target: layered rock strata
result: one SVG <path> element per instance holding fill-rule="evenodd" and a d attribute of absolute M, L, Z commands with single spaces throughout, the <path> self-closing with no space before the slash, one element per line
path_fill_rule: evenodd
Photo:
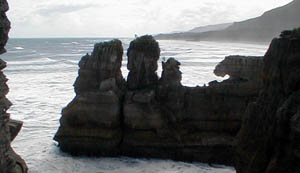
<path fill-rule="evenodd" d="M 70 152 L 74 154 L 102 155 L 106 155 L 110 156 L 119 155 L 120 152 L 118 147 L 122 139 L 121 117 L 123 93 L 124 93 L 125 83 L 120 70 L 122 61 L 123 49 L 120 40 L 113 40 L 113 41 L 96 44 L 91 55 L 87 55 L 82 58 L 79 63 L 79 75 L 74 84 L 76 95 L 74 99 L 62 111 L 62 116 L 60 120 L 61 125 L 58 130 L 54 139 L 59 142 L 60 147 L 63 151 Z"/>
<path fill-rule="evenodd" d="M 234 148 L 234 142 L 235 136 L 240 128 L 241 119 L 248 103 L 256 98 L 258 94 L 257 87 L 248 90 L 242 84 L 253 80 L 253 78 L 241 79 L 233 78 L 223 82 L 211 82 L 209 87 L 186 87 L 181 84 L 181 78 L 180 63 L 173 58 L 169 58 L 166 62 L 162 62 L 163 71 L 160 80 L 156 74 L 157 64 L 160 54 L 159 44 L 150 36 L 142 36 L 132 41 L 127 51 L 128 61 L 127 67 L 129 71 L 127 80 L 125 84 L 120 71 L 123 50 L 120 41 L 105 42 L 96 44 L 92 55 L 86 55 L 79 61 L 79 75 L 74 84 L 76 96 L 70 104 L 63 110 L 59 128 L 54 138 L 58 142 L 61 149 L 74 154 L 82 154 L 108 156 L 114 156 L 121 155 L 137 157 L 147 157 L 164 158 L 188 161 L 199 161 L 213 163 L 233 164 Z M 250 65 L 244 60 L 239 64 L 239 68 Z M 226 74 L 233 75 L 227 71 L 222 71 Z M 239 60 L 244 58 L 238 57 Z"/>
<path fill-rule="evenodd" d="M 156 73 L 157 68 L 158 68 L 157 62 L 159 58 L 160 54 L 160 51 L 158 43 L 151 37 L 153 36 L 144 36 L 138 38 L 131 42 L 127 52 L 128 60 L 127 69 L 128 67 L 129 73 L 127 79 L 127 81 L 128 89 L 132 90 L 136 90 L 148 88 L 152 88 L 156 85 L 158 81 L 158 77 Z"/>
<path fill-rule="evenodd" d="M 300 35 L 294 34 L 291 30 L 286 37 L 286 33 L 282 33 L 282 38 L 274 39 L 264 57 L 263 77 L 263 88 L 257 101 L 248 105 L 242 125 L 242 127 L 238 135 L 237 148 L 236 169 L 238 173 L 251 173 L 255 172 L 260 173 L 293 173 L 300 172 L 300 101 Z"/>
<path fill-rule="evenodd" d="M 6 62 L 0 59 L 0 173 L 27 173 L 27 167 L 23 159 L 18 155 L 14 152 L 10 145 L 11 143 L 17 135 L 21 128 L 23 123 L 19 121 L 13 120 L 10 119 L 10 115 L 6 112 L 12 104 L 6 97 L 7 92 L 8 93 L 9 89 L 6 83 L 8 78 L 4 75 L 2 71 L 6 66 Z M 10 23 L 6 16 L 5 12 L 9 9 L 6 0 L 0 0 L 0 55 L 6 52 L 4 47 L 8 39 L 8 33 L 10 29 Z"/>

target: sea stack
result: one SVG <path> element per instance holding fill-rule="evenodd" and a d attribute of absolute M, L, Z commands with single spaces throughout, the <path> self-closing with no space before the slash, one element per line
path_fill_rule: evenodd
<path fill-rule="evenodd" d="M 120 154 L 119 147 L 122 137 L 121 119 L 122 101 L 125 85 L 125 81 L 120 70 L 122 61 L 123 50 L 121 42 L 118 40 L 112 40 L 114 41 L 100 43 L 96 44 L 91 55 L 87 55 L 81 58 L 79 65 L 79 74 L 74 84 L 76 95 L 72 102 L 67 105 L 62 111 L 62 116 L 60 120 L 60 126 L 56 134 L 54 139 L 59 142 L 60 148 L 64 151 L 77 155 L 82 154 L 93 155 L 116 156 Z"/>
<path fill-rule="evenodd" d="M 163 70 L 160 79 L 156 73 L 160 52 L 159 44 L 152 36 L 146 35 L 132 41 L 127 51 L 128 61 L 127 67 L 129 71 L 127 81 L 124 81 L 120 71 L 123 50 L 120 41 L 105 42 L 96 44 L 92 55 L 86 55 L 79 61 L 79 75 L 74 84 L 76 95 L 72 102 L 63 109 L 59 128 L 54 139 L 58 142 L 61 149 L 72 154 L 79 154 L 105 156 L 123 156 L 171 159 L 185 161 L 199 161 L 209 163 L 220 163 L 230 165 L 234 165 L 235 137 L 239 130 L 244 113 L 248 103 L 256 99 L 261 85 L 245 87 L 253 78 L 241 73 L 240 75 L 243 79 L 233 77 L 223 82 L 211 82 L 208 87 L 186 87 L 181 84 L 182 75 L 180 69 L 181 63 L 172 57 L 162 63 Z M 228 60 L 233 63 L 241 61 L 236 68 L 245 68 L 253 63 L 246 61 L 247 57 L 239 57 Z M 231 75 L 229 71 L 222 72 Z M 251 73 L 250 67 L 247 75 Z M 229 63 L 224 63 L 226 67 Z M 257 59 L 255 61 L 262 61 Z"/>
<path fill-rule="evenodd" d="M 0 173 L 27 173 L 28 169 L 24 160 L 18 155 L 14 152 L 11 146 L 11 140 L 12 142 L 21 129 L 23 123 L 21 121 L 11 120 L 10 115 L 7 111 L 12 104 L 6 97 L 7 92 L 8 93 L 9 89 L 6 83 L 8 79 L 5 76 L 2 71 L 6 66 L 6 62 L 0 59 Z M 8 33 L 10 29 L 10 23 L 5 14 L 8 10 L 8 4 L 6 0 L 0 0 L 0 55 L 6 52 L 4 47 L 8 40 Z"/>
<path fill-rule="evenodd" d="M 128 67 L 129 73 L 127 79 L 128 88 L 131 90 L 140 89 L 150 88 L 154 88 L 157 84 L 158 80 L 158 75 L 157 77 L 156 71 L 158 67 L 157 62 L 159 58 L 160 54 L 160 50 L 158 42 L 154 40 L 152 36 L 150 36 L 146 35 L 146 36 L 139 37 L 135 39 L 135 40 L 131 42 L 127 52 L 128 60 L 127 69 Z"/>

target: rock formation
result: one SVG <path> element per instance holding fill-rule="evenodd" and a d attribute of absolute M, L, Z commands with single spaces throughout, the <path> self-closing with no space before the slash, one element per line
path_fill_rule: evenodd
<path fill-rule="evenodd" d="M 263 58 L 264 57 L 250 56 L 240 56 L 236 55 L 234 56 L 228 56 L 221 62 L 215 67 L 214 74 L 218 76 L 224 77 L 227 73 L 230 77 L 226 82 L 234 83 L 235 92 L 240 94 L 245 93 L 249 94 L 253 92 L 253 95 L 257 95 L 259 90 L 261 89 L 263 84 L 262 81 Z"/>
<path fill-rule="evenodd" d="M 23 123 L 19 121 L 13 120 L 10 119 L 10 115 L 6 112 L 9 108 L 11 106 L 11 102 L 6 98 L 6 94 L 8 93 L 9 89 L 6 83 L 8 78 L 4 75 L 2 71 L 6 66 L 6 62 L 0 59 L 0 173 L 27 173 L 27 167 L 23 159 L 18 155 L 14 152 L 10 145 L 11 141 L 16 137 L 21 128 Z M 6 16 L 5 12 L 9 9 L 6 0 L 0 0 L 0 55 L 6 52 L 4 47 L 8 39 L 8 33 L 10 29 L 10 23 Z"/>
<path fill-rule="evenodd" d="M 127 80 L 128 88 L 131 89 L 139 89 L 150 88 L 156 85 L 158 81 L 158 77 L 156 73 L 156 71 L 158 67 L 157 62 L 159 58 L 160 54 L 160 50 L 157 42 L 150 36 L 144 36 L 138 38 L 131 42 L 127 52 L 128 60 L 127 69 L 128 67 L 129 72 Z"/>
<path fill-rule="evenodd" d="M 0 0 L 0 32 L 0 54 L 2 54 L 6 52 L 4 47 L 5 47 L 6 44 L 8 39 L 8 33 L 10 29 L 10 23 L 6 16 L 5 12 L 9 10 L 8 4 L 6 0 Z"/>
<path fill-rule="evenodd" d="M 281 34 L 282 38 L 274 39 L 264 57 L 264 64 L 262 76 L 263 78 L 263 88 L 257 101 L 248 105 L 243 121 L 241 130 L 238 135 L 237 146 L 237 150 L 236 167 L 237 173 L 251 173 L 255 172 L 260 173 L 293 173 L 300 172 L 300 113 L 300 34 L 297 35 L 290 32 L 287 37 L 286 32 Z"/>
<path fill-rule="evenodd" d="M 74 154 L 103 155 L 108 155 L 110 156 L 119 155 L 120 152 L 118 147 L 122 138 L 121 120 L 122 102 L 125 85 L 125 83 L 120 70 L 122 61 L 123 49 L 120 40 L 113 40 L 113 41 L 96 44 L 91 55 L 87 55 L 82 58 L 79 63 L 79 75 L 74 84 L 76 95 L 72 102 L 63 109 L 60 121 L 61 126 L 56 134 L 54 139 L 59 142 L 60 147 L 63 151 L 70 152 Z"/>
<path fill-rule="evenodd" d="M 257 80 L 261 80 L 260 76 L 262 72 L 263 61 L 263 57 L 249 56 L 226 56 L 224 60 L 217 65 L 214 71 L 214 72 L 217 76 L 221 76 L 223 77 L 227 74 L 233 79 L 237 79 L 256 80 L 256 82 L 258 82 Z"/>
<path fill-rule="evenodd" d="M 251 72 L 257 72 L 249 68 L 243 79 L 235 79 L 236 75 L 228 71 L 224 72 L 235 77 L 220 83 L 212 81 L 208 87 L 188 87 L 182 86 L 181 81 L 180 63 L 172 57 L 162 64 L 163 70 L 160 80 L 156 73 L 160 50 L 158 43 L 150 36 L 142 36 L 132 41 L 127 51 L 129 75 L 125 84 L 120 71 L 122 56 L 122 47 L 120 41 L 105 42 L 96 44 L 92 55 L 85 55 L 79 63 L 79 75 L 74 84 L 76 95 L 74 99 L 62 112 L 59 129 L 54 138 L 59 144 L 62 150 L 75 154 L 114 156 L 120 155 L 138 157 L 151 157 L 190 161 L 199 161 L 213 163 L 233 164 L 234 156 L 234 142 L 235 136 L 240 128 L 241 120 L 248 103 L 253 101 L 258 95 L 258 87 L 251 88 L 243 85 L 254 79 L 249 77 Z M 252 61 L 246 58 L 238 57 L 229 61 L 235 62 L 240 61 L 239 68 L 251 66 Z"/>

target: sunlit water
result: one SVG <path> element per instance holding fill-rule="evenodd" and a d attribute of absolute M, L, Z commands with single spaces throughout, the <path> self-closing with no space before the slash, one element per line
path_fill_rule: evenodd
<path fill-rule="evenodd" d="M 56 143 L 52 139 L 59 125 L 60 114 L 63 107 L 72 100 L 75 95 L 72 84 L 77 76 L 78 66 L 78 62 L 82 56 L 92 51 L 94 43 L 102 41 L 107 39 L 98 39 L 82 38 L 78 39 L 10 39 L 6 47 L 8 52 L 0 57 L 9 63 L 5 71 L 10 89 L 8 96 L 13 105 L 9 110 L 12 118 L 24 121 L 23 129 L 12 144 L 15 151 L 23 157 L 27 163 L 31 173 L 39 172 L 44 173 L 51 172 L 102 173 L 140 173 L 138 172 L 150 173 L 231 173 L 235 172 L 233 168 L 221 166 L 214 168 L 202 163 L 186 163 L 167 160 L 147 159 L 138 159 L 122 157 L 120 158 L 99 158 L 73 157 L 60 151 Z M 189 86 L 202 85 L 212 80 L 222 80 L 212 74 L 215 65 L 229 55 L 263 55 L 267 49 L 267 45 L 261 44 L 224 43 L 204 42 L 169 41 L 159 41 L 161 52 L 161 58 L 173 57 L 181 62 L 181 70 L 183 73 L 183 79 L 182 83 Z M 124 54 L 122 70 L 125 78 L 128 72 L 126 68 L 126 52 L 130 39 L 122 39 L 124 50 Z M 161 66 L 158 71 L 159 76 L 161 72 Z"/>

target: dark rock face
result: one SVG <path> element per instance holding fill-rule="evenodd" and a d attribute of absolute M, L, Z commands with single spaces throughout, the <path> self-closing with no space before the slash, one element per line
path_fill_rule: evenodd
<path fill-rule="evenodd" d="M 215 75 L 219 76 L 224 77 L 226 74 L 230 76 L 228 80 L 227 80 L 222 84 L 228 83 L 226 84 L 235 83 L 233 87 L 231 92 L 236 92 L 236 94 L 241 94 L 239 95 L 247 94 L 258 95 L 258 91 L 261 89 L 263 84 L 262 79 L 263 61 L 263 57 L 251 56 L 240 56 L 236 55 L 234 56 L 229 56 L 225 57 L 225 59 L 217 65 L 214 71 Z"/>
<path fill-rule="evenodd" d="M 9 89 L 6 83 L 8 78 L 4 75 L 2 71 L 6 66 L 6 62 L 0 59 L 0 173 L 23 173 L 27 172 L 27 167 L 23 159 L 13 151 L 10 145 L 11 141 L 16 137 L 21 128 L 23 123 L 19 121 L 11 120 L 10 115 L 6 112 L 12 104 L 6 97 L 7 92 L 8 93 Z M 8 39 L 8 34 L 10 27 L 10 23 L 6 16 L 5 12 L 8 10 L 8 4 L 6 0 L 0 0 L 0 55 L 6 52 L 4 47 Z"/>
<path fill-rule="evenodd" d="M 5 52 L 5 48 L 4 48 L 8 39 L 8 33 L 10 29 L 10 23 L 6 16 L 5 12 L 9 10 L 8 4 L 6 0 L 0 0 L 0 54 L 4 53 Z"/>
<path fill-rule="evenodd" d="M 179 62 L 173 58 L 169 58 L 166 63 L 164 62 L 162 62 L 162 66 L 163 70 L 162 75 L 160 80 L 160 84 L 162 85 L 175 86 L 181 86 L 182 72 L 179 70 L 180 62 Z"/>
<path fill-rule="evenodd" d="M 80 68 L 78 77 L 74 85 L 76 94 L 74 100 L 62 111 L 61 125 L 54 139 L 58 142 L 62 150 L 75 154 L 89 154 L 105 156 L 114 156 L 121 155 L 137 157 L 151 157 L 190 161 L 199 161 L 213 163 L 233 164 L 235 135 L 239 132 L 242 117 L 248 103 L 254 101 L 258 94 L 258 88 L 244 87 L 253 78 L 241 79 L 232 79 L 219 83 L 214 81 L 207 87 L 188 87 L 182 86 L 181 81 L 180 63 L 172 57 L 162 64 L 163 70 L 160 80 L 156 74 L 160 50 L 157 42 L 150 36 L 143 36 L 132 41 L 128 49 L 128 65 L 129 73 L 126 85 L 125 85 L 120 71 L 122 56 L 122 45 L 117 41 L 96 44 L 93 54 L 84 56 L 79 63 Z M 238 65 L 247 67 L 248 63 L 242 63 Z M 118 61 L 112 63 L 113 59 Z"/>
<path fill-rule="evenodd" d="M 122 57 L 123 53 L 122 43 L 118 40 L 112 40 L 114 41 L 96 44 L 93 51 L 91 56 L 87 54 L 86 56 L 82 57 L 79 63 L 80 70 L 79 71 L 79 75 L 74 84 L 76 94 L 80 94 L 89 91 L 93 92 L 101 90 L 102 91 L 106 91 L 113 90 L 117 93 L 116 89 L 120 88 L 124 84 L 124 80 L 120 69 L 122 61 Z"/>
<path fill-rule="evenodd" d="M 133 89 L 142 89 L 152 87 L 156 85 L 158 81 L 158 77 L 156 73 L 156 71 L 158 67 L 157 62 L 159 58 L 160 54 L 160 49 L 158 44 L 159 43 L 154 40 L 152 36 L 144 36 L 137 38 L 131 42 L 127 52 L 128 60 L 127 69 L 128 67 L 129 72 L 127 80 L 128 88 L 132 90 Z"/>
<path fill-rule="evenodd" d="M 122 61 L 123 49 L 120 40 L 113 40 L 113 41 L 96 44 L 92 53 L 92 55 L 87 55 L 82 58 L 79 63 L 79 75 L 74 84 L 76 95 L 72 102 L 63 109 L 60 121 L 61 125 L 56 134 L 54 139 L 59 142 L 59 144 L 62 150 L 76 154 L 101 155 L 118 155 L 119 151 L 118 147 L 121 141 L 122 133 L 120 121 L 121 117 L 122 99 L 124 91 L 125 83 L 120 70 Z"/>
<path fill-rule="evenodd" d="M 236 169 L 238 173 L 251 173 L 255 172 L 260 173 L 293 173 L 300 172 L 300 140 L 300 117 L 300 58 L 300 36 L 295 37 L 285 37 L 273 40 L 267 52 L 264 57 L 263 78 L 263 89 L 257 101 L 248 105 L 242 125 L 242 127 L 238 135 L 237 148 Z"/>
<path fill-rule="evenodd" d="M 263 62 L 263 57 L 247 56 L 227 56 L 229 57 L 225 57 L 225 59 L 217 65 L 214 71 L 214 72 L 217 76 L 221 76 L 223 77 L 227 74 L 233 79 L 258 80 L 262 78 L 260 76 L 262 72 Z"/>

